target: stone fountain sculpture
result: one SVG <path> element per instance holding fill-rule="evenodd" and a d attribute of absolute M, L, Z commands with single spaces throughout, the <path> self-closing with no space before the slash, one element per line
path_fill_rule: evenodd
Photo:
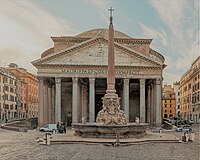
<path fill-rule="evenodd" d="M 88 123 L 87 124 L 85 120 L 82 120 L 82 123 L 76 123 L 72 124 L 72 125 L 75 130 L 75 135 L 77 135 L 83 137 L 108 138 L 116 138 L 116 134 L 121 135 L 119 136 L 125 138 L 129 137 L 142 136 L 146 134 L 146 126 L 149 124 L 143 123 L 145 124 L 139 123 L 127 123 L 126 117 L 124 113 L 120 108 L 120 99 L 116 93 L 115 86 L 115 66 L 114 61 L 115 63 L 114 50 L 114 32 L 112 12 L 113 10 L 111 7 L 109 10 L 111 14 L 110 17 L 109 31 L 108 50 L 108 65 L 107 84 L 107 88 L 106 93 L 102 99 L 103 101 L 102 111 L 101 109 L 97 114 L 96 123 Z"/>
<path fill-rule="evenodd" d="M 114 50 L 114 29 L 112 21 L 113 19 L 112 15 L 112 11 L 114 11 L 111 6 L 111 8 L 109 10 L 111 14 L 110 17 L 109 31 L 108 58 L 108 67 L 107 84 L 107 88 L 105 96 L 102 98 L 103 102 L 103 109 L 100 111 L 99 112 L 96 119 L 96 123 L 101 124 L 123 124 L 127 124 L 125 115 L 123 111 L 121 110 L 120 109 L 120 102 L 119 104 L 120 99 L 116 93 L 115 86 L 115 66 L 114 61 L 115 63 Z"/>

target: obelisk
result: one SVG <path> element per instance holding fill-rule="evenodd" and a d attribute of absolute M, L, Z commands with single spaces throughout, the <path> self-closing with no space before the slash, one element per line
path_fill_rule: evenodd
<path fill-rule="evenodd" d="M 114 62 L 115 64 L 114 48 L 114 31 L 113 22 L 112 11 L 114 11 L 111 6 L 111 8 L 109 10 L 111 13 L 110 18 L 109 31 L 108 48 L 108 64 L 107 81 L 107 88 L 106 93 L 109 94 L 115 94 L 116 90 L 115 89 L 115 66 Z"/>
<path fill-rule="evenodd" d="M 114 45 L 114 29 L 113 22 L 112 11 L 114 11 L 111 6 L 110 10 L 109 8 L 110 14 L 110 18 L 109 30 L 108 35 L 109 33 L 108 44 L 108 57 L 107 82 L 107 88 L 106 93 L 102 99 L 103 100 L 103 104 L 102 108 L 104 108 L 100 111 L 99 112 L 97 116 L 96 122 L 100 124 L 126 124 L 126 118 L 124 113 L 121 109 L 120 111 L 120 105 L 119 101 L 120 99 L 116 93 L 115 86 L 115 64 Z"/>

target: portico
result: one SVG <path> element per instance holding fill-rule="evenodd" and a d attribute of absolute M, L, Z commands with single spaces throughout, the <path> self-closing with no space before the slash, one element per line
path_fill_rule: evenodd
<path fill-rule="evenodd" d="M 74 123 L 79 123 L 84 116 L 87 121 L 92 123 L 95 122 L 97 114 L 102 108 L 102 98 L 106 92 L 107 62 L 107 29 L 97 29 L 95 30 L 88 31 L 74 37 L 51 37 L 54 42 L 54 47 L 49 49 L 42 54 L 41 58 L 33 62 L 33 65 L 37 67 L 39 80 L 39 126 L 42 126 L 47 123 L 56 123 L 62 121 L 69 124 Z M 121 99 L 120 102 L 121 108 L 124 112 L 126 116 L 127 122 L 134 122 L 136 117 L 140 117 L 140 122 L 146 122 L 153 126 L 161 126 L 161 99 L 162 71 L 164 67 L 164 57 L 149 47 L 151 39 L 134 39 L 120 32 L 115 31 L 115 84 L 116 92 Z"/>

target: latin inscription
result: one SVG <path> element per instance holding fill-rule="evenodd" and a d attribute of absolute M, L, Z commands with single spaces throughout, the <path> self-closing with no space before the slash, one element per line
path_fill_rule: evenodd
<path fill-rule="evenodd" d="M 84 74 L 93 75 L 91 74 L 96 75 L 100 74 L 102 75 L 107 74 L 107 70 L 101 70 L 85 69 L 65 69 L 61 70 L 62 73 L 73 74 L 82 74 L 86 75 Z M 116 71 L 116 75 L 126 75 L 139 74 L 139 71 L 129 70 L 116 70 L 115 73 Z"/>

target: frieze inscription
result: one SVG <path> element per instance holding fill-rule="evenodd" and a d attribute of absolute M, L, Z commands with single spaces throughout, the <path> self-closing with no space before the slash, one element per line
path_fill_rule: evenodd
<path fill-rule="evenodd" d="M 107 74 L 107 70 L 102 70 L 86 69 L 62 69 L 61 71 L 62 73 L 73 74 L 78 74 L 95 75 L 100 74 L 102 75 Z M 129 70 L 116 70 L 115 73 L 117 75 L 128 75 L 139 74 L 139 71 Z"/>

